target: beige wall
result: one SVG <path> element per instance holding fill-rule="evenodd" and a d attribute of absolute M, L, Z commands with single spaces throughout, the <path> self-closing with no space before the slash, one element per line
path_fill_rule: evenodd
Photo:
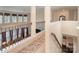
<path fill-rule="evenodd" d="M 73 20 L 71 21 L 77 20 L 77 10 L 75 9 L 76 10 L 71 9 L 73 10 L 65 9 L 63 10 L 56 10 L 52 11 L 52 21 L 58 21 L 59 20 L 59 16 L 63 15 L 66 16 L 66 20 Z"/>
<path fill-rule="evenodd" d="M 69 10 L 69 17 L 70 15 L 69 20 L 74 20 L 72 21 L 77 20 L 77 11 L 78 13 L 77 9 L 75 10 Z"/>

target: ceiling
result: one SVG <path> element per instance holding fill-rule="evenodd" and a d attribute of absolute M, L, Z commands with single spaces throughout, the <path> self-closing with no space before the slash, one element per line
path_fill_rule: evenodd
<path fill-rule="evenodd" d="M 0 6 L 0 10 L 12 11 L 17 12 L 21 12 L 30 13 L 31 8 L 30 10 L 30 8 L 32 7 L 28 6 Z M 75 6 L 52 6 L 52 10 L 56 10 L 67 9 L 73 9 L 74 10 L 78 8 Z M 44 6 L 38 6 L 36 7 L 38 11 L 43 11 L 44 10 Z"/>
<path fill-rule="evenodd" d="M 19 12 L 24 12 L 29 13 L 30 11 L 30 6 L 0 6 L 0 10 L 10 11 Z"/>

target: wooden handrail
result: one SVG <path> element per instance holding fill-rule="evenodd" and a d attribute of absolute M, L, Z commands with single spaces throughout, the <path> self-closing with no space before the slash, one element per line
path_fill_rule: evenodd
<path fill-rule="evenodd" d="M 53 33 L 50 34 L 53 35 L 56 41 L 60 47 L 61 49 L 62 47 L 57 38 L 55 34 Z"/>

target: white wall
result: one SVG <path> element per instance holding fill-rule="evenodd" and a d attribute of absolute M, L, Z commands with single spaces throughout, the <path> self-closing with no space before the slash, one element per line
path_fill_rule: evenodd
<path fill-rule="evenodd" d="M 52 22 L 50 26 L 51 30 L 51 33 L 55 33 L 56 37 L 57 35 L 58 40 L 60 43 L 61 45 L 62 43 L 62 37 L 61 26 L 61 22 L 53 22 L 53 24 Z M 51 36 L 50 45 L 51 45 L 50 49 L 51 47 L 51 52 L 56 52 L 54 53 L 58 52 L 61 52 L 61 50 L 58 44 L 54 38 L 55 37 Z"/>
<path fill-rule="evenodd" d="M 71 35 L 74 36 L 78 36 L 78 29 L 77 31 L 78 22 L 76 21 L 61 21 L 62 25 L 62 33 L 65 34 Z"/>
<path fill-rule="evenodd" d="M 79 52 L 77 51 L 78 47 L 78 43 L 77 38 L 73 38 L 73 52 L 75 53 Z"/>
<path fill-rule="evenodd" d="M 79 30 L 78 28 L 78 32 L 77 43 L 77 53 L 79 53 Z"/>
<path fill-rule="evenodd" d="M 62 44 L 62 34 L 70 35 L 73 36 L 78 37 L 78 33 L 79 35 L 77 27 L 78 26 L 78 22 L 76 21 L 59 21 L 57 22 L 52 22 L 50 26 L 51 30 L 51 33 L 55 33 L 60 43 Z M 55 38 L 51 36 L 50 45 L 51 45 L 50 49 L 51 47 L 51 52 L 61 52 L 60 47 L 59 49 L 58 45 L 54 39 Z M 74 52 L 79 52 L 76 50 L 79 50 L 79 48 L 76 48 L 79 46 L 79 42 L 76 41 L 79 41 L 79 39 L 74 39 L 73 44 L 74 42 Z"/>

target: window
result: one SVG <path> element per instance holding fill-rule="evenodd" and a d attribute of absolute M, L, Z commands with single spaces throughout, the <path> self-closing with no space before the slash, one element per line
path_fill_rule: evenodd
<path fill-rule="evenodd" d="M 16 29 L 17 33 L 17 39 L 19 34 L 19 29 Z"/>
<path fill-rule="evenodd" d="M 13 31 L 13 40 L 16 40 L 17 38 L 17 33 L 15 28 Z"/>
<path fill-rule="evenodd" d="M 10 41 L 10 32 L 8 30 L 6 33 L 6 38 L 8 44 Z"/>
<path fill-rule="evenodd" d="M 21 35 L 24 39 L 24 28 L 21 28 Z"/>
<path fill-rule="evenodd" d="M 3 15 L 4 14 L 0 13 L 0 24 L 2 24 L 2 21 Z"/>
<path fill-rule="evenodd" d="M 21 37 L 21 28 L 19 28 L 19 36 L 17 37 Z"/>
<path fill-rule="evenodd" d="M 18 22 L 23 22 L 23 16 L 22 15 L 18 15 Z"/>
<path fill-rule="evenodd" d="M 10 14 L 6 13 L 4 15 L 4 23 L 10 23 Z"/>
<path fill-rule="evenodd" d="M 5 48 L 6 46 L 6 42 L 7 44 L 6 39 L 6 32 L 2 32 L 2 48 Z"/>
<path fill-rule="evenodd" d="M 11 41 L 10 39 L 10 44 L 13 44 L 13 30 L 10 30 L 10 35 Z"/>
<path fill-rule="evenodd" d="M 17 16 L 18 15 L 14 14 L 12 16 L 12 22 L 15 23 L 17 22 Z"/>
<path fill-rule="evenodd" d="M 23 22 L 27 22 L 27 15 L 24 15 L 23 18 Z"/>
<path fill-rule="evenodd" d="M 24 32 L 24 34 L 25 38 L 27 36 L 26 32 L 27 34 L 27 29 L 25 27 Z"/>

